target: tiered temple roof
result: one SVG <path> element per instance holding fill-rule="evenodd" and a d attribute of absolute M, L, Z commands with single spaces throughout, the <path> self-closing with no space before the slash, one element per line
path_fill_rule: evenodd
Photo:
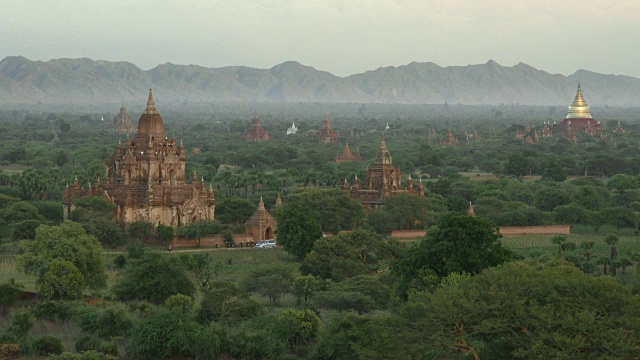
<path fill-rule="evenodd" d="M 132 120 L 125 107 L 123 103 L 118 114 L 114 117 L 110 128 L 118 134 L 122 134 L 135 131 L 135 127 Z"/>
<path fill-rule="evenodd" d="M 325 116 L 324 120 L 322 121 L 322 125 L 321 129 L 316 132 L 316 134 L 320 139 L 320 143 L 334 143 L 338 141 L 339 133 L 333 130 L 331 122 L 329 118 Z"/>
<path fill-rule="evenodd" d="M 268 133 L 262 126 L 260 119 L 256 113 L 254 113 L 254 117 L 252 121 L 250 126 L 245 133 L 244 138 L 248 141 L 267 141 L 271 138 Z"/>
<path fill-rule="evenodd" d="M 385 199 L 396 194 L 405 193 L 424 196 L 424 189 L 421 180 L 416 190 L 410 175 L 409 176 L 406 187 L 402 187 L 402 175 L 400 169 L 393 165 L 391 156 L 387 148 L 384 136 L 381 143 L 374 165 L 367 172 L 364 186 L 362 186 L 356 174 L 353 186 L 345 179 L 344 187 L 349 193 L 350 197 L 361 202 L 366 209 L 377 208 L 383 206 Z"/>
<path fill-rule="evenodd" d="M 116 214 L 118 219 L 129 223 L 137 221 L 146 221 L 157 225 L 180 226 L 200 220 L 214 220 L 215 198 L 211 185 L 207 188 L 203 180 L 198 178 L 195 171 L 190 185 L 186 181 L 186 152 L 182 142 L 178 145 L 175 139 L 168 139 L 165 133 L 163 119 L 156 109 L 153 95 L 150 89 L 146 109 L 139 119 L 137 132 L 134 138 L 130 139 L 128 134 L 124 145 L 120 141 L 114 154 L 105 162 L 106 172 L 104 180 L 97 179 L 96 184 L 84 188 L 76 181 L 73 187 L 67 186 L 63 200 L 66 217 L 74 209 L 74 201 L 83 196 L 101 196 L 117 206 Z"/>
<path fill-rule="evenodd" d="M 355 155 L 352 153 L 349 147 L 348 143 L 347 143 L 344 148 L 343 153 L 336 156 L 335 163 L 340 163 L 354 161 L 362 161 L 362 157 L 358 148 L 357 151 Z"/>
<path fill-rule="evenodd" d="M 245 233 L 253 236 L 253 240 L 257 241 L 262 240 L 275 238 L 275 232 L 277 229 L 277 222 L 265 207 L 261 196 L 257 210 L 245 224 Z M 278 193 L 278 199 L 281 203 L 280 195 Z M 278 202 L 275 203 L 278 207 Z"/>

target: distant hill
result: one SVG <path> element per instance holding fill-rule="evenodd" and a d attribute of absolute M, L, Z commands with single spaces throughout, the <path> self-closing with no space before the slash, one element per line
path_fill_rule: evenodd
<path fill-rule="evenodd" d="M 241 66 L 210 68 L 192 65 L 161 64 L 147 72 L 128 62 L 114 62 L 86 59 L 59 59 L 42 62 L 15 56 L 4 58 L 0 63 L 0 104 L 113 104 L 121 101 L 138 103 L 145 98 L 148 87 L 153 87 L 156 98 L 160 102 L 194 101 L 327 102 L 438 104 L 444 103 L 477 105 L 485 104 L 568 105 L 574 97 L 578 81 L 582 82 L 585 98 L 591 106 L 640 106 L 640 79 L 627 76 L 607 75 L 581 70 L 568 77 L 539 70 L 523 63 L 508 68 L 493 61 L 477 65 L 442 67 L 432 63 L 412 63 L 402 66 L 381 68 L 342 78 L 292 61 L 277 65 L 270 69 L 259 69 Z"/>

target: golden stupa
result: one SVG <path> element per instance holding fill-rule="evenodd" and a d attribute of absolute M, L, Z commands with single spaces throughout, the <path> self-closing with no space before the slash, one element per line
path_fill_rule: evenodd
<path fill-rule="evenodd" d="M 578 85 L 577 93 L 572 103 L 568 108 L 568 113 L 565 119 L 592 119 L 590 112 L 590 108 L 587 104 L 583 97 L 580 83 Z"/>

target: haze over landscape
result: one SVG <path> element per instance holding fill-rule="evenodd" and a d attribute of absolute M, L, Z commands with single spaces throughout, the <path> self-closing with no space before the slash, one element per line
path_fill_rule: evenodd
<path fill-rule="evenodd" d="M 607 75 L 581 70 L 567 77 L 542 71 L 523 63 L 510 67 L 505 67 L 491 60 L 484 64 L 464 66 L 441 67 L 433 63 L 413 63 L 397 67 L 387 67 L 342 77 L 291 61 L 266 69 L 235 66 L 220 68 L 209 68 L 193 65 L 161 64 L 147 71 L 127 62 L 96 61 L 89 59 L 61 59 L 44 62 L 34 62 L 22 57 L 8 57 L 0 61 L 0 103 L 11 104 L 41 103 L 46 104 L 111 104 L 121 101 L 136 102 L 148 87 L 153 87 L 160 101 L 185 101 L 208 102 L 223 101 L 298 102 L 339 102 L 430 104 L 457 103 L 474 105 L 489 104 L 564 105 L 574 94 L 577 83 L 581 81 L 585 84 L 585 95 L 596 105 L 628 106 L 640 104 L 640 79 L 626 76 Z"/>
<path fill-rule="evenodd" d="M 640 29 L 632 14 L 640 13 L 640 5 L 633 1 L 538 1 L 525 3 L 496 0 L 481 3 L 428 1 L 377 2 L 349 1 L 271 1 L 267 2 L 175 1 L 152 3 L 140 1 L 97 3 L 69 0 L 52 3 L 45 1 L 15 2 L 4 8 L 5 20 L 0 26 L 0 37 L 12 40 L 0 43 L 0 55 L 4 55 L 1 73 L 0 103 L 58 103 L 115 102 L 139 97 L 140 90 L 157 86 L 159 99 L 207 101 L 300 101 L 405 103 L 530 104 L 566 104 L 579 80 L 585 84 L 585 94 L 594 105 L 638 105 L 639 81 L 635 78 L 599 75 L 608 73 L 640 77 L 638 48 L 631 46 Z M 12 56 L 24 56 L 34 62 Z"/>

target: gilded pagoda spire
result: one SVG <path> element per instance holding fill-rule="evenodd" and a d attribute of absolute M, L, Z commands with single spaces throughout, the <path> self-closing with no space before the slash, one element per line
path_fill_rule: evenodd
<path fill-rule="evenodd" d="M 578 84 L 577 93 L 572 103 L 568 108 L 568 113 L 566 117 L 568 119 L 574 118 L 588 119 L 592 119 L 590 112 L 590 108 L 582 95 L 581 84 Z"/>

